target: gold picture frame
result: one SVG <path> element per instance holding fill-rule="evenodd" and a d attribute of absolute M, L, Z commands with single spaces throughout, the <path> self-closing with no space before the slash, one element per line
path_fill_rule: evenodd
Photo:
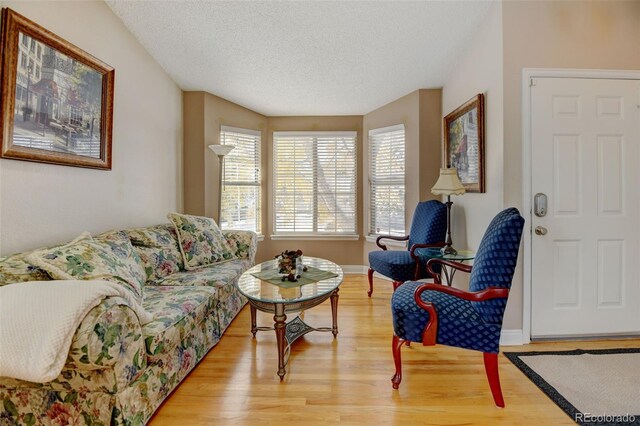
<path fill-rule="evenodd" d="M 86 52 L 9 8 L 3 8 L 1 41 L 2 57 L 0 81 L 2 96 L 0 115 L 2 131 L 0 139 L 0 157 L 4 158 L 106 170 L 112 170 L 112 127 L 113 115 L 114 69 Z"/>
<path fill-rule="evenodd" d="M 484 132 L 484 94 L 479 94 L 444 117 L 444 139 L 445 167 L 457 168 L 460 180 L 465 188 L 466 192 L 485 193 L 485 164 L 484 157 L 485 153 Z"/>

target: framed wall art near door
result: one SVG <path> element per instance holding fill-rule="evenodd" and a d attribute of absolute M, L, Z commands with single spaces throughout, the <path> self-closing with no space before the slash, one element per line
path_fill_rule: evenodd
<path fill-rule="evenodd" d="M 1 78 L 2 101 L 0 105 L 1 134 L 0 145 L 0 157 L 5 158 L 107 170 L 111 169 L 113 98 L 115 72 L 113 68 L 9 8 L 2 8 L 2 22 L 1 47 L 2 51 Z"/>
<path fill-rule="evenodd" d="M 444 117 L 444 140 L 445 166 L 457 169 L 459 177 L 467 192 L 485 193 L 484 146 L 484 94 L 479 94 L 449 114 Z"/>

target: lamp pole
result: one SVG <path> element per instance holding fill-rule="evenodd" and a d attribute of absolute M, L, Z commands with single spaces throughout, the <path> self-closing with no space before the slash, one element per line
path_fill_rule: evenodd
<path fill-rule="evenodd" d="M 447 202 L 445 203 L 447 210 L 447 232 L 445 244 L 445 247 L 442 248 L 442 253 L 446 255 L 453 255 L 457 254 L 457 250 L 454 249 L 452 245 L 451 228 L 451 208 L 453 203 L 451 200 L 451 196 L 450 193 L 447 197 Z"/>
<path fill-rule="evenodd" d="M 209 145 L 208 147 L 218 156 L 219 160 L 219 179 L 218 202 L 218 214 L 217 218 L 218 226 L 221 226 L 221 207 L 223 184 L 223 177 L 224 157 L 230 153 L 235 147 L 231 145 Z"/>

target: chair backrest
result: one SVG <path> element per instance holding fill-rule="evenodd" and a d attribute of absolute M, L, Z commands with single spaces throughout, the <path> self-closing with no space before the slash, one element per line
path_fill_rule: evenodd
<path fill-rule="evenodd" d="M 414 244 L 432 244 L 444 241 L 446 232 L 446 205 L 437 200 L 430 200 L 418 203 L 413 216 L 411 228 L 409 236 L 408 249 Z"/>
<path fill-rule="evenodd" d="M 469 290 L 475 292 L 483 290 L 489 287 L 498 287 L 510 289 L 517 261 L 524 220 L 516 208 L 508 208 L 499 213 L 491 222 L 484 234 L 475 257 L 470 277 Z M 506 305 L 507 299 L 495 299 L 481 302 L 472 302 L 473 306 L 486 322 L 501 323 Z"/>

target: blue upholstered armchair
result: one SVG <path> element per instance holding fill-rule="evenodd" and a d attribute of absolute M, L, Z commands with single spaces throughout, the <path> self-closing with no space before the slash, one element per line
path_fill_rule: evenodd
<path fill-rule="evenodd" d="M 481 241 L 473 266 L 437 259 L 430 259 L 427 263 L 427 269 L 431 272 L 436 264 L 446 265 L 470 273 L 469 292 L 443 285 L 436 274 L 436 283 L 406 282 L 395 291 L 391 302 L 394 331 L 392 347 L 396 370 L 392 380 L 393 388 L 397 389 L 402 379 L 400 350 L 404 342 L 420 342 L 424 345 L 442 344 L 483 352 L 486 372 L 495 403 L 498 407 L 504 407 L 498 372 L 498 362 L 499 342 L 503 316 L 517 260 L 524 220 L 514 207 L 501 212 L 492 220 Z"/>
<path fill-rule="evenodd" d="M 447 225 L 446 206 L 438 200 L 429 201 L 419 202 L 415 210 L 409 235 L 403 236 L 379 236 L 375 242 L 383 251 L 373 251 L 369 253 L 369 264 L 368 277 L 369 287 L 368 296 L 371 297 L 373 290 L 373 273 L 377 272 L 392 279 L 394 291 L 401 284 L 407 280 L 418 279 L 427 277 L 425 268 L 421 267 L 421 263 L 414 251 L 419 248 L 432 247 L 443 247 Z M 386 244 L 380 243 L 384 238 L 399 241 L 408 241 L 408 250 L 387 250 Z"/>

